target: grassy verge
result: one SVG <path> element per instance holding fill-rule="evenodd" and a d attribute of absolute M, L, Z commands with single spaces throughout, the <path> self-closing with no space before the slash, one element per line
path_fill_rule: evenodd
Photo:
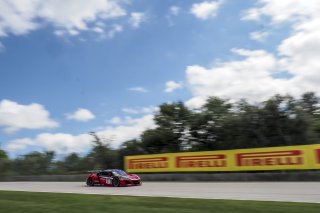
<path fill-rule="evenodd" d="M 252 212 L 259 213 L 261 212 L 276 213 L 284 212 L 297 213 L 305 212 L 310 213 L 318 213 L 320 208 L 320 204 L 295 203 L 279 202 L 238 201 L 222 200 L 189 199 L 171 198 L 147 197 L 112 196 L 100 195 L 87 195 L 73 194 L 51 193 L 17 192 L 0 191 L 0 212 L 29 213 L 52 213 L 59 213 L 66 212 L 70 213 L 87 212 L 92 212 L 96 213 L 103 212 L 110 212 L 114 213 L 123 212 L 156 213 L 158 212 L 165 213 L 178 213 L 182 212 L 189 213 L 197 212 L 224 213 L 234 212 L 241 213 L 248 213 Z"/>

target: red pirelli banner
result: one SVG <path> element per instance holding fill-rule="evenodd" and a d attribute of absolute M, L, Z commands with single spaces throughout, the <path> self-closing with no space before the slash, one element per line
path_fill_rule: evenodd
<path fill-rule="evenodd" d="M 244 171 L 267 170 L 295 170 L 320 169 L 320 144 L 315 144 L 311 145 L 291 146 L 248 149 L 231 150 L 221 151 L 189 152 L 148 155 L 130 156 L 125 156 L 125 169 L 129 172 L 141 173 L 148 172 L 186 172 L 209 171 Z"/>

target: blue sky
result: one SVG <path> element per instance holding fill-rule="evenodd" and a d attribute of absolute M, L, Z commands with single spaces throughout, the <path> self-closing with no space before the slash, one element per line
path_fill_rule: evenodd
<path fill-rule="evenodd" d="M 0 0 L 0 134 L 1 148 L 9 152 L 12 157 L 35 150 L 53 150 L 62 155 L 72 152 L 85 153 L 90 149 L 90 138 L 88 131 L 96 131 L 101 137 L 113 139 L 112 146 L 116 147 L 126 140 L 138 137 L 143 130 L 155 127 L 151 117 L 158 105 L 165 102 L 184 101 L 189 108 L 199 108 L 206 98 L 213 95 L 234 100 L 244 98 L 253 103 L 263 100 L 277 93 L 297 96 L 308 91 L 320 92 L 315 54 L 320 52 L 317 8 L 319 4 L 318 0 L 302 3 L 296 0 L 286 0 L 281 4 L 274 0 L 262 0 L 234 1 L 230 0 L 210 1 L 176 1 L 146 0 L 131 1 L 95 0 L 89 3 L 84 0 L 56 1 L 15 1 Z"/>

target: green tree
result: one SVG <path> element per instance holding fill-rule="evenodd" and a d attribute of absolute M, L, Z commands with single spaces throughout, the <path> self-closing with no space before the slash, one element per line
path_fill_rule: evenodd
<path fill-rule="evenodd" d="M 265 102 L 260 112 L 261 123 L 260 127 L 262 131 L 265 143 L 261 144 L 261 146 L 275 146 L 292 145 L 303 144 L 307 143 L 306 133 L 308 126 L 306 119 L 297 107 L 297 101 L 289 96 L 282 96 L 276 95 Z"/>
<path fill-rule="evenodd" d="M 110 146 L 110 141 L 107 140 L 103 141 L 95 132 L 91 132 L 90 134 L 94 137 L 93 143 L 94 141 L 94 146 L 92 150 L 88 155 L 87 157 L 92 160 L 95 168 L 102 169 L 111 168 L 115 168 L 118 166 L 118 162 L 116 161 L 117 157 L 117 153 L 116 151 L 111 149 Z"/>
<path fill-rule="evenodd" d="M 21 175 L 27 175 L 46 174 L 50 174 L 53 168 L 53 164 L 54 152 L 49 151 L 43 153 L 37 152 L 33 152 L 18 158 L 13 161 L 11 165 L 12 166 L 11 168 L 14 173 Z"/>
<path fill-rule="evenodd" d="M 9 167 L 9 159 L 7 153 L 3 150 L 0 149 L 0 170 L 2 175 L 6 173 Z"/>
<path fill-rule="evenodd" d="M 77 171 L 81 171 L 81 157 L 79 157 L 77 153 L 72 153 L 65 157 L 66 158 L 62 161 L 60 161 L 56 163 L 57 166 L 57 170 L 64 172 L 68 172 L 66 173 Z"/>
<path fill-rule="evenodd" d="M 210 97 L 205 104 L 200 110 L 200 112 L 195 113 L 192 118 L 192 122 L 191 133 L 193 137 L 193 150 L 215 150 L 225 148 L 224 144 L 226 143 L 226 138 L 224 134 L 224 127 L 227 121 L 229 121 L 232 116 L 232 112 L 231 111 L 232 105 L 227 102 L 229 101 L 215 97 Z"/>
<path fill-rule="evenodd" d="M 0 159 L 8 159 L 8 155 L 7 154 L 5 151 L 0 149 Z"/>
<path fill-rule="evenodd" d="M 309 92 L 304 94 L 303 93 L 301 100 L 299 102 L 301 109 L 305 112 L 311 115 L 318 115 L 319 113 L 319 98 L 313 92 Z"/>
<path fill-rule="evenodd" d="M 166 103 L 159 106 L 159 112 L 155 114 L 154 120 L 158 127 L 153 130 L 148 130 L 142 134 L 141 139 L 144 147 L 147 151 L 152 153 L 157 152 L 170 152 L 183 151 L 189 148 L 191 141 L 189 137 L 190 135 L 189 131 L 190 127 L 190 120 L 193 113 L 181 102 L 174 102 L 176 103 L 168 104 Z"/>
<path fill-rule="evenodd" d="M 303 94 L 301 99 L 298 103 L 298 107 L 300 110 L 300 115 L 303 116 L 306 121 L 307 125 L 306 125 L 308 128 L 306 133 L 307 135 L 307 139 L 308 143 L 319 143 L 320 139 L 320 107 L 319 98 L 313 92 L 309 92 L 304 94 Z"/>
<path fill-rule="evenodd" d="M 136 155 L 140 155 L 145 154 L 147 153 L 142 146 L 142 144 L 140 140 L 134 139 L 135 140 L 130 140 L 125 142 L 122 144 L 121 145 L 118 151 L 118 160 L 119 164 L 118 168 L 124 169 L 123 168 L 124 162 L 124 158 L 125 156 Z"/>
<path fill-rule="evenodd" d="M 141 136 L 142 146 L 145 151 L 150 154 L 158 153 L 173 152 L 180 151 L 180 144 L 179 137 L 178 133 L 175 134 L 171 129 L 167 128 L 163 128 L 159 127 L 159 128 L 144 131 Z"/>

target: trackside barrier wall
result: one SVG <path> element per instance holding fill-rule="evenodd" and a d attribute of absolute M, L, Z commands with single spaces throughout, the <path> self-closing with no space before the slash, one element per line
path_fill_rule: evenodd
<path fill-rule="evenodd" d="M 320 181 L 320 170 L 301 170 L 297 171 L 287 170 L 288 171 L 256 172 L 223 172 L 215 173 L 211 172 L 191 173 L 187 174 L 183 172 L 179 173 L 174 173 L 170 172 L 164 173 L 140 173 L 139 175 L 143 181 L 185 181 L 189 182 L 210 181 L 274 181 Z M 52 181 L 55 182 L 59 181 L 66 182 L 81 182 L 85 184 L 87 174 L 80 174 L 76 175 L 43 175 L 21 176 L 6 176 L 0 175 L 0 181 L 7 181 L 11 182 L 16 181 L 37 181 L 48 182 Z"/>
<path fill-rule="evenodd" d="M 273 147 L 263 148 L 217 151 L 194 152 L 172 153 L 147 155 L 129 156 L 125 157 L 124 166 L 127 172 L 142 173 L 155 172 L 159 173 L 168 172 L 208 172 L 217 171 L 221 172 L 226 171 L 239 171 L 284 170 L 305 170 L 320 169 L 320 144 L 315 144 L 311 145 L 290 146 L 280 147 Z"/>

